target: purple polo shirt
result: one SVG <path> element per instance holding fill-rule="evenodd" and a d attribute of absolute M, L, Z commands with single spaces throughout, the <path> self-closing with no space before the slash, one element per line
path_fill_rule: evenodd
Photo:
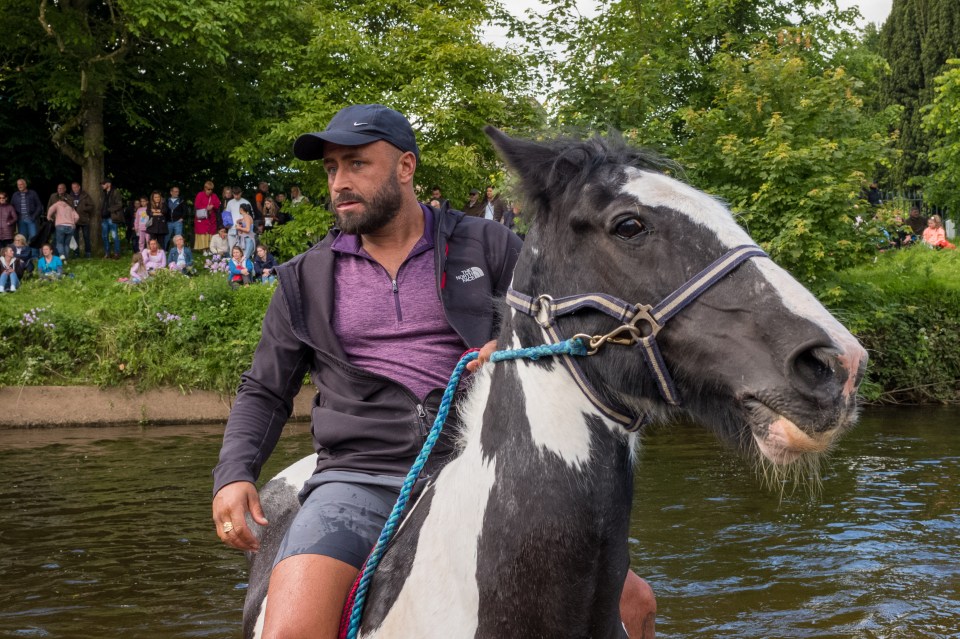
<path fill-rule="evenodd" d="M 335 252 L 333 328 L 348 357 L 350 363 L 368 371 L 385 376 L 409 389 L 422 401 L 433 388 L 444 387 L 466 346 L 447 321 L 438 294 L 435 272 L 435 252 L 433 238 L 434 221 L 432 211 L 421 205 L 425 217 L 424 232 L 400 267 L 394 281 L 389 273 L 364 250 L 358 235 L 341 234 L 330 247 Z"/>

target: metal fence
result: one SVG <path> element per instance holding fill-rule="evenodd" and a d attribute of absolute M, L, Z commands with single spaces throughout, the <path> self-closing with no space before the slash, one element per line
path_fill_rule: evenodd
<path fill-rule="evenodd" d="M 945 208 L 926 203 L 923 199 L 922 191 L 918 190 L 886 191 L 881 190 L 881 204 L 902 210 L 905 217 L 913 207 L 919 208 L 922 215 L 928 217 L 935 214 L 940 216 L 943 220 L 947 236 L 952 239 L 956 237 L 956 229 L 958 220 L 953 219 L 949 211 Z"/>

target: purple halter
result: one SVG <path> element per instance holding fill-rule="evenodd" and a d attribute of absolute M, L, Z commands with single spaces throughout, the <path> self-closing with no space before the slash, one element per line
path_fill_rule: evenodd
<path fill-rule="evenodd" d="M 634 345 L 639 349 L 656 381 L 661 396 L 669 405 L 680 406 L 680 400 L 655 338 L 666 322 L 712 286 L 747 260 L 754 257 L 767 257 L 766 253 L 755 245 L 742 245 L 732 249 L 700 272 L 655 306 L 628 303 L 615 297 L 601 293 L 576 295 L 555 299 L 545 293 L 533 298 L 509 288 L 505 301 L 512 308 L 536 319 L 554 344 L 564 340 L 557 329 L 556 318 L 587 308 L 601 311 L 621 322 L 621 326 L 606 334 L 592 336 L 581 334 L 574 336 L 583 339 L 592 355 L 607 343 Z M 606 415 L 632 432 L 638 430 L 646 423 L 646 415 L 638 416 L 600 400 L 573 358 L 564 355 L 562 361 L 591 402 Z"/>

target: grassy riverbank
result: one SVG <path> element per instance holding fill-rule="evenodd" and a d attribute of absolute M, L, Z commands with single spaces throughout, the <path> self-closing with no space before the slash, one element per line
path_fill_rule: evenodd
<path fill-rule="evenodd" d="M 116 281 L 130 268 L 123 261 L 70 260 L 67 271 L 74 275 L 57 282 L 26 281 L 20 291 L 0 297 L 0 385 L 66 385 L 89 384 L 111 386 L 133 382 L 140 389 L 164 386 L 230 392 L 235 389 L 241 372 L 249 365 L 273 286 L 253 286 L 232 290 L 223 275 L 206 273 L 190 278 L 165 271 L 136 286 Z"/>
<path fill-rule="evenodd" d="M 222 274 L 203 273 L 192 279 L 165 272 L 136 287 L 116 281 L 128 270 L 124 263 L 74 259 L 68 266 L 74 277 L 42 285 L 31 279 L 18 293 L 0 296 L 0 385 L 96 385 L 105 387 L 131 383 L 142 389 L 164 387 L 232 392 L 250 361 L 260 333 L 261 320 L 274 290 L 272 286 L 252 286 L 233 291 Z M 868 401 L 893 403 L 960 402 L 960 252 L 933 251 L 921 247 L 879 255 L 875 263 L 835 275 L 819 292 L 825 303 L 870 349 L 871 363 L 862 393 Z"/>
<path fill-rule="evenodd" d="M 960 251 L 935 251 L 922 246 L 909 249 L 878 254 L 877 262 L 839 273 L 821 292 L 820 297 L 847 327 L 858 336 L 870 353 L 871 358 L 867 381 L 860 392 L 869 401 L 884 403 L 960 403 Z"/>

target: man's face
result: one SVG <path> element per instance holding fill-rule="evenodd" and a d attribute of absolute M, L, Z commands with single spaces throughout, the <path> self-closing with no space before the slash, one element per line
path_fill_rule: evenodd
<path fill-rule="evenodd" d="M 58 184 L 57 189 L 57 194 L 60 195 L 65 195 L 66 193 L 66 185 L 64 184 Z"/>
<path fill-rule="evenodd" d="M 494 191 L 492 187 L 487 187 L 486 192 L 486 197 L 488 200 L 492 200 L 494 196 Z"/>
<path fill-rule="evenodd" d="M 238 199 L 236 200 L 242 199 L 242 190 L 235 190 L 237 191 L 233 191 L 233 195 L 234 199 Z"/>
<path fill-rule="evenodd" d="M 71 186 L 71 189 L 74 194 L 79 194 L 81 190 L 81 187 L 79 183 L 74 182 Z"/>
<path fill-rule="evenodd" d="M 360 146 L 350 147 L 326 143 L 323 162 L 338 224 L 345 233 L 356 234 L 369 234 L 380 230 L 398 214 L 403 202 L 401 186 L 398 176 L 398 162 L 402 154 L 394 147 L 383 140 Z"/>
<path fill-rule="evenodd" d="M 479 197 L 479 193 L 471 193 L 469 197 L 469 200 L 471 204 L 475 204 Z"/>
<path fill-rule="evenodd" d="M 170 194 L 171 198 L 179 198 L 180 194 L 180 189 L 177 187 L 172 187 L 170 190 Z"/>
<path fill-rule="evenodd" d="M 910 212 L 910 217 L 917 218 L 915 217 L 919 217 L 919 210 L 915 209 L 912 209 Z"/>
<path fill-rule="evenodd" d="M 268 192 L 269 187 L 268 183 L 264 182 L 260 182 L 259 185 L 259 190 L 265 193 Z"/>
<path fill-rule="evenodd" d="M 441 199 L 441 193 L 440 189 L 434 189 L 432 192 L 432 198 L 437 200 Z"/>
<path fill-rule="evenodd" d="M 111 184 L 109 183 L 104 183 L 102 184 L 102 188 L 105 192 L 106 191 L 110 190 L 111 186 Z"/>
<path fill-rule="evenodd" d="M 27 190 L 27 185 L 25 181 L 21 179 L 16 181 L 17 187 L 19 191 L 24 192 Z"/>

